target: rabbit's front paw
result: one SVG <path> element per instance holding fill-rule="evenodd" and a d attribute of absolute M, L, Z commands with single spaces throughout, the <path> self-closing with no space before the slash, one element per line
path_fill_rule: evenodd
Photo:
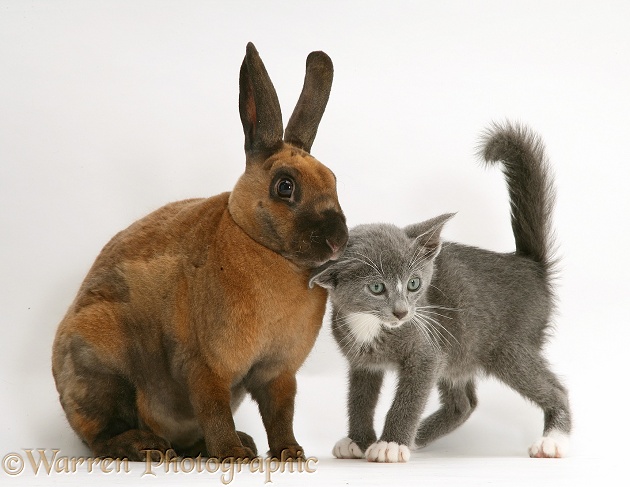
<path fill-rule="evenodd" d="M 408 446 L 392 442 L 380 441 L 372 444 L 366 451 L 366 457 L 368 461 L 375 462 L 400 463 L 409 461 L 410 455 L 410 451 Z"/>
<path fill-rule="evenodd" d="M 300 458 L 304 459 L 305 457 L 303 448 L 299 445 L 287 445 L 289 446 L 278 447 L 270 449 L 268 453 L 269 457 L 277 459 L 282 461 L 293 460 Z"/>
<path fill-rule="evenodd" d="M 256 458 L 257 456 L 254 451 L 247 447 L 236 446 L 234 447 L 225 449 L 219 453 L 214 454 L 210 453 L 210 458 L 215 458 L 222 461 L 229 458 L 237 460 L 237 459 L 244 460 L 250 460 Z"/>
<path fill-rule="evenodd" d="M 333 455 L 337 458 L 346 459 L 364 458 L 364 453 L 361 449 L 351 438 L 345 437 L 338 441 L 335 445 L 333 449 Z"/>

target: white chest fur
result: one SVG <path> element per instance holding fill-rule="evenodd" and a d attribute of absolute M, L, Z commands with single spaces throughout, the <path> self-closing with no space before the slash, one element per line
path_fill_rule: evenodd
<path fill-rule="evenodd" d="M 379 333 L 381 329 L 381 324 L 379 319 L 373 315 L 368 313 L 352 313 L 347 316 L 347 323 L 350 330 L 356 341 L 362 344 L 371 342 Z"/>

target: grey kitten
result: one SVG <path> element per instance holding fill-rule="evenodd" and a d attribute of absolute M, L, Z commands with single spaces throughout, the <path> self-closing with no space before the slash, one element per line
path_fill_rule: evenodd
<path fill-rule="evenodd" d="M 487 163 L 502 161 L 510 196 L 512 224 L 516 246 L 515 253 L 499 253 L 451 242 L 441 242 L 440 235 L 443 226 L 454 214 L 447 214 L 402 229 L 388 224 L 361 225 L 351 230 L 348 247 L 341 259 L 313 272 L 311 282 L 329 289 L 333 309 L 332 330 L 341 350 L 349 361 L 349 435 L 336 444 L 333 453 L 340 458 L 360 458 L 364 456 L 370 461 L 391 462 L 408 461 L 410 447 L 421 447 L 452 431 L 468 418 L 477 405 L 476 380 L 479 373 L 493 375 L 536 404 L 544 411 L 544 435 L 529 448 L 530 457 L 562 457 L 566 451 L 571 424 L 567 392 L 541 355 L 554 305 L 552 282 L 554 275 L 550 225 L 554 194 L 543 146 L 539 138 L 524 126 L 507 124 L 493 126 L 484 136 L 480 153 Z M 378 442 L 372 423 L 385 369 L 398 370 L 397 391 Z M 441 403 L 439 410 L 420 421 L 430 390 L 437 384 Z"/>

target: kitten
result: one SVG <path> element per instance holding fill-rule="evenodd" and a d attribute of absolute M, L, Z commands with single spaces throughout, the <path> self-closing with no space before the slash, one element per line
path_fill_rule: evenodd
<path fill-rule="evenodd" d="M 510 196 L 516 252 L 504 254 L 440 240 L 440 231 L 453 214 L 446 214 L 402 229 L 388 224 L 359 225 L 351 231 L 347 250 L 341 259 L 321 267 L 313 273 L 311 282 L 329 289 L 333 309 L 332 332 L 349 363 L 349 435 L 335 444 L 334 455 L 340 458 L 361 458 L 381 462 L 403 462 L 409 459 L 409 447 L 422 447 L 453 430 L 468 418 L 477 405 L 476 378 L 481 373 L 493 375 L 538 405 L 544 412 L 543 436 L 528 449 L 530 457 L 560 457 L 565 454 L 571 423 L 567 392 L 541 355 L 554 305 L 552 282 L 554 275 L 550 225 L 554 194 L 543 146 L 539 138 L 521 125 L 493 126 L 484 136 L 480 154 L 488 163 L 502 161 Z M 397 391 L 378 442 L 373 425 L 373 417 L 385 370 L 392 368 L 398 371 Z M 419 421 L 433 385 L 438 387 L 441 405 L 438 411 Z"/>

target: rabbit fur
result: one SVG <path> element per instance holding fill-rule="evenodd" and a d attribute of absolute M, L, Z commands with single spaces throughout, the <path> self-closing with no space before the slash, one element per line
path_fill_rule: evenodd
<path fill-rule="evenodd" d="M 310 351 L 321 327 L 327 296 L 325 289 L 308 287 L 310 269 L 340 256 L 348 237 L 345 219 L 337 198 L 335 176 L 309 153 L 328 99 L 333 75 L 332 61 L 324 52 L 312 52 L 307 59 L 304 87 L 284 134 L 277 94 L 254 45 L 249 42 L 240 73 L 239 109 L 245 136 L 246 169 L 231 192 L 204 199 L 192 199 L 168 204 L 121 231 L 104 247 L 83 282 L 76 297 L 59 326 L 53 345 L 52 368 L 60 400 L 70 425 L 97 457 L 125 458 L 136 461 L 161 454 L 172 447 L 178 455 L 195 456 L 250 458 L 258 453 L 250 436 L 236 431 L 232 413 L 248 392 L 258 404 L 272 456 L 297 457 L 303 452 L 293 434 L 293 421 L 296 373 Z"/>

